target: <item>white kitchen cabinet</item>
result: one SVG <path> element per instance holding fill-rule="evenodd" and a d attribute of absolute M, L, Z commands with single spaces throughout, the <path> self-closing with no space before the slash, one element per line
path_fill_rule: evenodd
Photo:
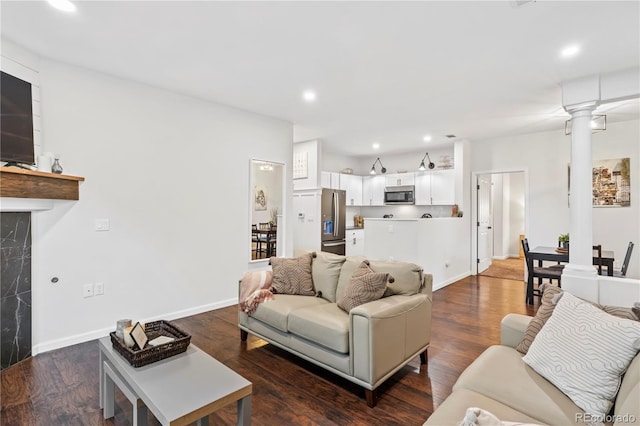
<path fill-rule="evenodd" d="M 364 256 L 364 229 L 352 229 L 346 231 L 346 250 L 345 252 L 347 256 Z"/>
<path fill-rule="evenodd" d="M 415 178 L 415 192 L 414 196 L 415 200 L 415 205 L 431 205 L 431 172 L 425 171 L 427 172 L 422 172 L 416 173 Z"/>
<path fill-rule="evenodd" d="M 363 198 L 362 196 L 363 192 L 362 187 L 362 176 L 351 175 L 347 174 L 340 174 L 340 189 L 341 189 L 346 191 L 346 206 L 361 206 Z"/>
<path fill-rule="evenodd" d="M 415 180 L 415 205 L 451 205 L 455 203 L 455 173 L 454 169 L 449 169 L 445 170 L 435 170 L 416 173 Z"/>
<path fill-rule="evenodd" d="M 455 203 L 455 169 L 447 169 L 445 170 L 436 170 L 431 172 L 431 200 L 433 205 L 451 205 Z"/>
<path fill-rule="evenodd" d="M 321 171 L 321 187 L 323 188 L 336 189 L 340 189 L 340 173 Z"/>
<path fill-rule="evenodd" d="M 367 176 L 363 177 L 362 192 L 362 206 L 384 206 L 385 176 L 379 175 L 375 175 L 373 176 Z"/>
<path fill-rule="evenodd" d="M 414 173 L 400 173 L 394 174 L 386 175 L 386 187 L 401 186 L 409 186 L 415 184 L 415 180 Z"/>

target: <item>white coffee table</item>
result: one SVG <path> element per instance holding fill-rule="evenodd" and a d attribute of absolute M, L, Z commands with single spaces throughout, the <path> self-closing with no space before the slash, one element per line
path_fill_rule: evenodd
<path fill-rule="evenodd" d="M 100 405 L 104 410 L 104 419 L 113 417 L 115 383 L 134 405 L 134 424 L 146 421 L 146 409 L 150 410 L 162 425 L 186 425 L 197 421 L 198 425 L 208 425 L 208 415 L 229 404 L 237 401 L 238 417 L 237 425 L 250 425 L 252 384 L 241 376 L 195 346 L 191 344 L 184 353 L 135 369 L 118 353 L 113 349 L 110 337 L 105 337 L 99 340 L 100 370 Z"/>

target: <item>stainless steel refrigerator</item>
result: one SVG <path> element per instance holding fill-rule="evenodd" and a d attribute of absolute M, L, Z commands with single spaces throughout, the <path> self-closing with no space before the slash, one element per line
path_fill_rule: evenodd
<path fill-rule="evenodd" d="M 321 204 L 321 251 L 329 252 L 342 255 L 345 255 L 345 230 L 346 208 L 346 191 L 342 190 L 322 189 Z"/>

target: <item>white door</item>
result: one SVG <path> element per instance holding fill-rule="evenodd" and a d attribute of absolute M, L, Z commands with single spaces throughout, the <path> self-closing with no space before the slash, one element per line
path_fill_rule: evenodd
<path fill-rule="evenodd" d="M 493 249 L 492 214 L 491 209 L 491 175 L 479 175 L 477 183 L 477 273 L 479 274 L 488 268 L 491 264 Z"/>

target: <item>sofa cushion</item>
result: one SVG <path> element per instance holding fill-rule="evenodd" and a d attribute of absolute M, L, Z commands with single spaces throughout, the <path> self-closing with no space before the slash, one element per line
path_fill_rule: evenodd
<path fill-rule="evenodd" d="M 316 297 L 292 295 L 276 294 L 273 300 L 260 304 L 252 316 L 257 319 L 283 332 L 288 332 L 288 320 L 290 313 L 298 309 L 313 306 L 317 306 L 330 303 L 324 299 Z"/>
<path fill-rule="evenodd" d="M 363 261 L 352 276 L 349 285 L 337 300 L 337 306 L 347 312 L 358 306 L 381 298 L 384 293 L 387 286 L 387 282 L 392 282 L 394 278 L 385 272 L 374 272 L 369 266 L 369 261 Z"/>
<path fill-rule="evenodd" d="M 436 411 L 428 418 L 424 425 L 442 426 L 445 425 L 457 425 L 462 419 L 468 407 L 480 407 L 490 412 L 503 421 L 519 422 L 526 423 L 540 423 L 540 420 L 522 413 L 506 405 L 474 391 L 465 389 L 458 389 L 451 394 L 447 399 L 438 406 Z"/>
<path fill-rule="evenodd" d="M 341 269 L 347 257 L 325 252 L 321 252 L 313 259 L 312 266 L 312 272 L 313 284 L 316 292 L 320 292 L 322 297 L 331 302 L 336 302 L 336 292 Z"/>
<path fill-rule="evenodd" d="M 640 349 L 640 322 L 619 318 L 604 312 L 596 307 L 565 292 L 557 304 L 552 315 L 536 337 L 523 361 L 569 396 L 576 404 L 589 414 L 603 418 L 613 406 L 613 401 L 619 388 L 622 375 Z"/>
<path fill-rule="evenodd" d="M 273 271 L 273 279 L 271 289 L 273 293 L 313 296 L 315 293 L 313 285 L 311 264 L 315 253 L 307 253 L 296 258 L 291 259 L 274 257 L 270 259 Z"/>
<path fill-rule="evenodd" d="M 336 300 L 340 298 L 342 294 L 349 284 L 351 278 L 353 274 L 359 266 L 362 261 L 366 260 L 366 258 L 361 256 L 347 256 L 345 261 L 342 266 L 340 274 L 336 291 Z"/>
<path fill-rule="evenodd" d="M 525 332 L 521 341 L 516 348 L 521 353 L 526 354 L 533 341 L 548 319 L 550 318 L 557 303 L 563 293 L 562 289 L 548 284 L 544 284 L 543 293 L 541 300 L 541 304 L 535 316 L 530 322 Z M 638 321 L 640 321 L 640 317 L 637 312 L 637 308 L 626 308 L 599 304 L 589 301 L 585 301 L 590 304 L 607 313 L 618 317 Z"/>
<path fill-rule="evenodd" d="M 488 348 L 461 374 L 452 390 L 466 389 L 482 394 L 512 408 L 537 421 L 551 425 L 570 424 L 575 423 L 576 415 L 585 413 L 574 402 L 551 383 L 538 374 L 522 360 L 522 354 L 510 347 L 496 345 Z M 509 420 L 507 416 L 503 416 L 489 407 L 477 406 L 487 409 L 505 420 Z"/>
<path fill-rule="evenodd" d="M 394 282 L 388 284 L 384 295 L 388 296 L 397 294 L 402 295 L 413 295 L 419 293 L 423 280 L 423 271 L 421 267 L 412 263 L 396 261 L 371 260 L 370 265 L 371 269 L 376 272 L 387 272 L 394 277 Z"/>
<path fill-rule="evenodd" d="M 340 353 L 349 353 L 349 315 L 343 311 L 334 303 L 328 303 L 321 305 L 298 309 L 289 314 L 288 328 L 291 333 L 326 347 Z"/>

